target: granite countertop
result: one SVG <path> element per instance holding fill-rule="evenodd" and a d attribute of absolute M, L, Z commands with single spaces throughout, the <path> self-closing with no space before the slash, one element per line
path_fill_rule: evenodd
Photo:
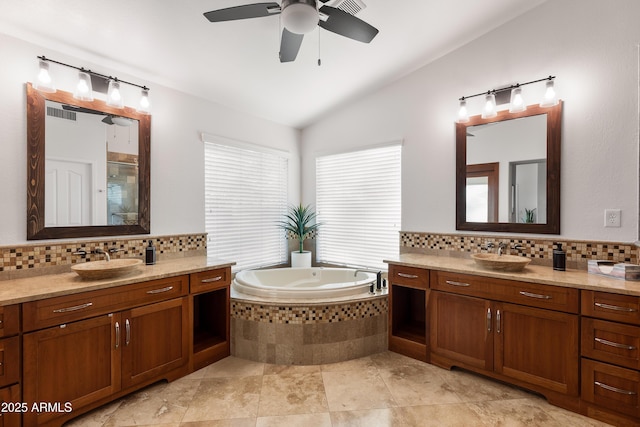
<path fill-rule="evenodd" d="M 501 272 L 481 268 L 470 258 L 464 258 L 417 254 L 403 254 L 396 258 L 385 260 L 384 262 L 398 265 L 460 273 L 479 275 L 496 278 L 574 288 L 579 289 L 599 291 L 636 296 L 640 296 L 640 281 L 629 281 L 607 277 L 602 275 L 586 273 L 586 271 L 569 269 L 565 271 L 555 271 L 550 266 L 529 265 L 521 272 Z"/>
<path fill-rule="evenodd" d="M 236 263 L 199 256 L 194 256 L 161 261 L 149 266 L 143 264 L 135 271 L 120 278 L 96 280 L 83 280 L 74 272 L 44 275 L 26 278 L 14 279 L 0 281 L 0 306 L 33 301 L 47 298 L 103 289 L 135 283 L 177 276 L 217 268 L 230 267 Z"/>

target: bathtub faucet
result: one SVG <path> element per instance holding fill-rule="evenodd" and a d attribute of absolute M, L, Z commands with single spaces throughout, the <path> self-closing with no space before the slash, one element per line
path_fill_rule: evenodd
<path fill-rule="evenodd" d="M 376 275 L 376 289 L 381 289 L 382 287 L 382 274 L 380 270 L 366 269 L 356 269 L 354 273 L 354 277 L 357 276 L 358 272 L 364 272 L 375 273 Z"/>

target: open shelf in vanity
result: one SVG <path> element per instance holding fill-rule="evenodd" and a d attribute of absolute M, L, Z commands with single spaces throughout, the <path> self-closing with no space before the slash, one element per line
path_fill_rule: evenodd
<path fill-rule="evenodd" d="M 192 351 L 193 357 L 193 370 L 199 369 L 223 358 L 230 354 L 230 324 L 229 320 L 230 308 L 230 284 L 231 272 L 229 267 L 200 272 L 191 274 L 190 280 L 193 321 Z"/>
<path fill-rule="evenodd" d="M 427 361 L 428 328 L 427 323 L 427 305 L 429 294 L 429 277 L 428 270 L 419 269 L 391 264 L 389 268 L 389 296 L 390 314 L 389 337 L 389 349 L 423 361 Z"/>

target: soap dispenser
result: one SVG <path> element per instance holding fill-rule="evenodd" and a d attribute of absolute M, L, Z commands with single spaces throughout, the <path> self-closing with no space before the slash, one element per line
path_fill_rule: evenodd
<path fill-rule="evenodd" d="M 153 245 L 153 244 L 152 240 L 149 240 L 149 242 L 148 247 L 147 247 L 145 252 L 146 264 L 148 265 L 152 265 L 156 263 L 156 249 Z"/>
<path fill-rule="evenodd" d="M 566 252 L 562 248 L 562 243 L 555 243 L 556 247 L 553 251 L 553 269 L 559 271 L 566 271 Z"/>

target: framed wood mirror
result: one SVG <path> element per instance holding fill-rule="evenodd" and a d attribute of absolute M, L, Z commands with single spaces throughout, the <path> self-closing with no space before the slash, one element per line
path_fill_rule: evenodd
<path fill-rule="evenodd" d="M 127 107 L 119 109 L 108 106 L 103 100 L 77 101 L 69 92 L 41 93 L 27 83 L 27 154 L 28 158 L 27 207 L 27 239 L 31 240 L 145 234 L 150 234 L 150 117 Z"/>
<path fill-rule="evenodd" d="M 560 234 L 560 169 L 562 100 L 557 105 L 545 108 L 535 105 L 529 106 L 524 112 L 511 113 L 507 110 L 498 112 L 497 117 L 482 119 L 480 115 L 471 117 L 468 123 L 456 123 L 456 230 L 551 234 Z"/>

